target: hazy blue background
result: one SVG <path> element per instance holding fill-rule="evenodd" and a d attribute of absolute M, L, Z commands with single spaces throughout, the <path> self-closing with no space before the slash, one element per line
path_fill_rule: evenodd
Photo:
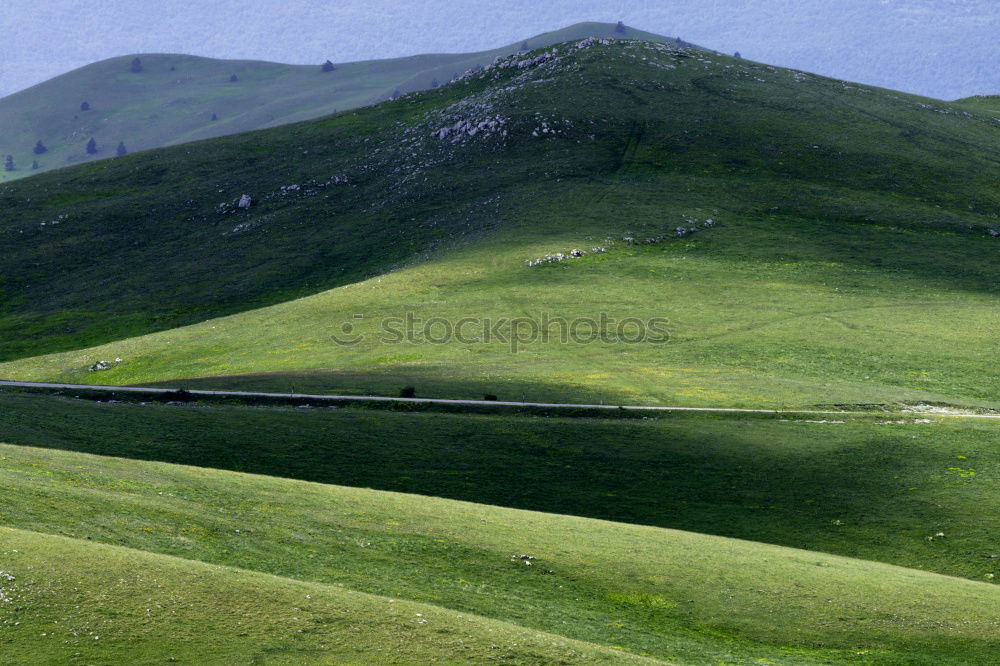
<path fill-rule="evenodd" d="M 624 21 L 631 26 L 684 39 L 726 52 L 741 51 L 746 58 L 947 99 L 970 95 L 1000 93 L 1000 60 L 996 46 L 1000 32 L 1000 0 L 633 0 L 628 2 L 587 0 L 421 0 L 212 0 L 202 3 L 185 0 L 0 0 L 0 97 L 90 62 L 136 52 L 180 52 L 214 57 L 263 59 L 292 63 L 357 60 L 434 52 L 481 50 L 582 21 Z"/>

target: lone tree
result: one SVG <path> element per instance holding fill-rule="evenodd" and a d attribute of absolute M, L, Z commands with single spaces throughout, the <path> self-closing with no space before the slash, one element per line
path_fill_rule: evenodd
<path fill-rule="evenodd" d="M 738 50 L 734 53 L 734 57 L 740 59 L 738 58 L 742 58 L 741 54 Z"/>
<path fill-rule="evenodd" d="M 235 74 L 232 74 L 229 80 L 231 82 L 238 82 L 239 80 L 238 76 L 234 73 Z"/>
<path fill-rule="evenodd" d="M 90 111 L 90 107 L 89 102 L 85 101 L 81 103 L 80 108 L 81 111 Z"/>
<path fill-rule="evenodd" d="M 143 71 L 143 67 L 141 61 L 137 56 L 131 61 L 131 72 L 138 73 Z"/>
<path fill-rule="evenodd" d="M 321 72 L 332 72 L 336 70 L 336 68 L 330 60 L 326 60 L 323 64 L 321 68 Z"/>
<path fill-rule="evenodd" d="M 34 160 L 32 164 L 32 170 L 36 170 L 39 168 L 39 164 L 37 160 Z"/>
<path fill-rule="evenodd" d="M 530 48 L 528 43 L 525 39 L 525 41 L 523 41 L 521 46 L 520 49 L 522 51 L 526 51 L 530 50 Z"/>
<path fill-rule="evenodd" d="M 430 84 L 432 89 L 435 89 L 439 87 L 439 82 L 435 77 Z"/>
<path fill-rule="evenodd" d="M 38 140 L 33 150 L 34 154 L 39 155 L 46 153 L 48 149 L 46 148 L 41 140 Z"/>
<path fill-rule="evenodd" d="M 218 119 L 218 117 L 216 113 L 212 113 L 211 120 L 213 121 L 217 121 Z"/>
<path fill-rule="evenodd" d="M 14 161 L 12 155 L 7 154 L 4 167 L 6 171 L 10 172 L 15 170 L 15 166 Z"/>
<path fill-rule="evenodd" d="M 125 145 L 122 140 L 118 145 L 115 153 L 119 156 L 125 156 L 128 152 Z"/>
<path fill-rule="evenodd" d="M 620 34 L 624 34 L 626 32 L 626 28 L 623 22 L 622 21 L 618 21 L 615 28 L 615 32 Z"/>
<path fill-rule="evenodd" d="M 395 100 L 401 96 L 401 91 L 397 88 L 391 93 L 390 98 L 391 100 Z"/>
<path fill-rule="evenodd" d="M 97 153 L 98 151 L 96 140 L 92 136 L 86 145 L 86 149 L 87 153 L 92 155 Z"/>

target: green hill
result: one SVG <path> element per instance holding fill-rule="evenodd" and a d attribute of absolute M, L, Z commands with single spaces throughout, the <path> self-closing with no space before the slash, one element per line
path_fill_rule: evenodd
<path fill-rule="evenodd" d="M 411 496 L 60 452 L 2 446 L 2 487 L 25 499 L 3 506 L 2 522 L 20 528 L 265 573 L 438 606 L 463 614 L 470 613 L 528 628 L 522 656 L 540 663 L 580 645 L 536 635 L 540 631 L 679 663 L 843 663 L 908 664 L 985 663 L 997 649 L 1000 596 L 995 586 L 879 564 L 696 534 Z M 12 602 L 0 608 L 5 626 L 58 634 L 49 641 L 76 650 L 70 631 L 111 637 L 106 658 L 133 636 L 152 651 L 175 627 L 205 646 L 202 617 L 222 628 L 217 651 L 233 644 L 242 612 L 251 613 L 242 632 L 278 627 L 245 650 L 296 648 L 295 628 L 303 628 L 305 646 L 340 638 L 348 655 L 360 640 L 388 651 L 398 646 L 456 660 L 479 656 L 498 632 L 497 650 L 518 639 L 516 629 L 473 618 L 463 625 L 453 613 L 428 610 L 419 621 L 412 605 L 386 612 L 369 635 L 357 635 L 357 627 L 377 613 L 382 600 L 230 570 L 220 570 L 89 544 L 2 530 L 4 571 L 13 576 Z M 164 627 L 128 610 L 137 608 L 175 617 Z M 49 636 L 24 638 L 6 630 L 2 640 L 33 647 Z M 234 599 L 230 612 L 214 617 L 212 609 Z M 99 604 L 76 609 L 77 601 L 90 599 Z M 419 640 L 423 630 L 432 635 L 426 644 Z"/>
<path fill-rule="evenodd" d="M 980 95 L 958 100 L 955 103 L 973 110 L 1000 115 L 1000 95 Z"/>
<path fill-rule="evenodd" d="M 497 57 L 519 52 L 522 42 L 487 51 L 461 54 L 431 54 L 402 58 L 337 64 L 333 72 L 323 72 L 320 64 L 301 66 L 255 61 L 222 60 L 175 54 L 133 54 L 91 64 L 0 100 L 0 157 L 12 155 L 16 171 L 0 171 L 0 182 L 84 162 L 115 156 L 120 141 L 132 152 L 301 121 L 382 101 L 395 94 L 431 88 L 436 82 L 442 84 L 472 68 L 489 64 Z M 587 37 L 625 36 L 656 41 L 676 41 L 627 27 L 626 36 L 615 33 L 613 24 L 583 23 L 525 39 L 531 49 Z M 97 153 L 89 154 L 85 147 L 91 136 L 97 141 Z M 32 151 L 39 140 L 49 150 L 39 156 Z M 139 58 L 142 71 L 132 72 L 133 58 Z"/>
<path fill-rule="evenodd" d="M 393 393 L 411 383 L 424 395 L 480 398 L 486 391 L 510 397 L 747 406 L 924 401 L 1000 405 L 1000 384 L 991 369 L 996 352 L 996 275 L 1000 128 L 995 119 L 948 104 L 663 44 L 624 41 L 558 47 L 558 55 L 526 53 L 443 88 L 322 120 L 165 149 L 40 176 L 2 188 L 0 355 L 17 361 L 0 365 L 4 377 L 126 384 L 173 380 L 211 385 Z M 522 344 L 518 354 L 503 340 L 382 343 L 384 318 L 475 318 L 474 325 L 544 314 L 554 318 L 669 319 L 670 343 Z M 524 261 L 577 248 L 587 251 L 583 258 L 531 267 Z M 332 342 L 349 325 L 364 340 L 348 347 Z M 142 337 L 125 338 L 237 312 L 232 316 Z M 88 372 L 94 362 L 124 359 L 103 373 Z M 235 209 L 241 193 L 255 198 L 249 210 Z M 37 359 L 34 354 L 108 344 Z"/>
<path fill-rule="evenodd" d="M 292 664 L 313 663 L 496 663 L 532 664 L 547 663 L 655 663 L 625 653 L 437 607 L 353 592 L 342 587 L 304 582 L 81 541 L 0 528 L 4 572 L 14 580 L 0 576 L 0 588 L 9 603 L 0 605 L 1 643 L 5 664 L 80 663 Z"/>
<path fill-rule="evenodd" d="M 786 418 L 749 415 L 674 414 L 655 419 L 453 414 L 358 409 L 274 408 L 208 404 L 181 406 L 131 402 L 111 403 L 46 396 L 0 394 L 0 442 L 200 466 L 342 485 L 421 494 L 509 507 L 694 531 L 883 562 L 981 581 L 1000 573 L 996 535 L 1000 528 L 1000 437 L 995 422 L 909 414 L 874 414 L 862 417 Z M 0 505 L 27 512 L 38 497 L 12 487 L 0 491 Z"/>

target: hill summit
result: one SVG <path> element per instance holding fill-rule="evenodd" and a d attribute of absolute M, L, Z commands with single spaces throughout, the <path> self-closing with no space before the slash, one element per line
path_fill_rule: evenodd
<path fill-rule="evenodd" d="M 337 369 L 335 373 L 388 373 L 393 383 L 416 367 L 425 384 L 463 364 L 463 373 L 480 373 L 456 345 L 431 345 L 389 355 L 375 342 L 347 349 L 329 343 L 331 327 L 359 312 L 393 314 L 419 303 L 445 303 L 448 316 L 469 312 L 499 317 L 527 311 L 593 315 L 612 306 L 630 316 L 668 317 L 674 324 L 672 345 L 633 347 L 627 358 L 614 349 L 587 348 L 592 374 L 626 382 L 613 388 L 635 399 L 660 400 L 684 385 L 692 398 L 758 404 L 763 398 L 744 381 L 771 375 L 775 393 L 762 400 L 870 399 L 875 396 L 987 399 L 1000 395 L 993 380 L 979 375 L 978 313 L 997 286 L 990 267 L 998 247 L 998 120 L 961 106 L 838 81 L 670 44 L 589 38 L 500 58 L 438 89 L 314 121 L 140 154 L 34 178 L 2 189 L 4 260 L 32 271 L 5 270 L 2 354 L 8 359 L 121 339 L 286 301 L 283 305 L 228 321 L 226 336 L 200 326 L 150 337 L 88 352 L 25 361 L 0 368 L 7 376 L 88 379 L 87 368 L 106 357 L 128 359 L 103 373 L 100 380 L 127 383 L 224 374 Z M 959 305 L 967 327 L 914 337 L 880 314 L 892 309 L 920 319 Z M 534 369 L 577 393 L 585 390 L 564 364 L 578 365 L 577 347 L 536 347 Z M 965 346 L 968 354 L 931 380 L 910 373 L 943 338 Z M 514 386 L 524 378 L 516 357 L 487 350 L 479 357 Z M 896 352 L 894 363 L 844 354 L 875 339 Z M 798 335 L 809 321 L 829 332 L 804 341 Z M 253 329 L 254 342 L 233 333 Z M 627 360 L 630 370 L 605 374 Z"/>
<path fill-rule="evenodd" d="M 589 37 L 625 37 L 681 44 L 679 40 L 607 23 L 581 23 L 484 52 L 448 54 L 428 54 L 396 59 L 302 65 L 242 60 L 222 60 L 179 54 L 142 53 L 122 56 L 91 64 L 0 100 L 0 158 L 10 155 L 9 168 L 0 169 L 0 182 L 22 178 L 53 169 L 137 151 L 291 123 L 376 103 L 406 93 L 439 87 L 471 69 L 481 68 L 499 57 Z"/>

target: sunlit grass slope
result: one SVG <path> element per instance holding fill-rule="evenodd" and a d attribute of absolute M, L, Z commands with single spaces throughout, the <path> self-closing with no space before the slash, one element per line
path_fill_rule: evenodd
<path fill-rule="evenodd" d="M 6 665 L 74 663 L 130 664 L 343 663 L 413 664 L 418 663 L 654 663 L 625 653 L 433 606 L 358 593 L 341 587 L 304 582 L 88 542 L 0 527 L 0 589 L 6 602 L 0 604 L 0 652 Z"/>
<path fill-rule="evenodd" d="M 1000 383 L 991 368 L 997 353 L 999 123 L 961 107 L 690 50 L 634 41 L 583 47 L 563 45 L 557 57 L 527 67 L 495 67 L 469 80 L 342 117 L 137 156 L 98 171 L 74 170 L 76 180 L 48 181 L 47 175 L 5 188 L 0 196 L 11 212 L 3 231 L 13 269 L 2 287 L 9 314 L 0 320 L 8 359 L 94 343 L 319 291 L 327 286 L 346 286 L 260 310 L 104 346 L 0 365 L 0 376 L 118 384 L 257 374 L 205 385 L 253 385 L 298 390 L 395 392 L 412 383 L 422 395 L 481 397 L 485 389 L 508 398 L 597 399 L 649 404 L 762 405 L 927 401 L 995 405 L 1000 401 Z M 445 343 L 383 344 L 380 333 L 384 318 L 476 318 L 470 333 L 511 317 L 667 318 L 671 342 L 522 345 L 512 354 L 509 341 L 448 338 Z M 312 197 L 280 194 L 277 185 L 335 173 L 350 184 L 331 184 Z M 259 205 L 233 216 L 209 212 L 218 199 L 266 192 Z M 579 247 L 587 256 L 556 264 L 527 267 L 526 260 Z M 79 204 L 67 223 L 42 227 L 32 220 L 68 209 L 65 202 L 102 196 Z M 358 345 L 335 344 L 346 323 L 365 338 Z M 464 121 L 488 124 L 476 132 L 435 133 Z M 99 360 L 124 361 L 101 374 L 86 369 Z M 695 219 L 700 231 L 677 239 L 675 229 Z M 149 204 L 151 214 L 137 219 L 124 211 Z"/>
<path fill-rule="evenodd" d="M 337 64 L 334 72 L 322 72 L 320 61 L 308 66 L 244 60 L 223 60 L 176 54 L 143 54 L 122 56 L 92 64 L 0 100 L 0 160 L 10 153 L 17 168 L 13 171 L 0 170 L 0 183 L 83 162 L 115 156 L 119 141 L 131 152 L 296 122 L 383 101 L 393 95 L 431 88 L 434 83 L 442 84 L 474 67 L 488 65 L 495 58 L 520 51 L 522 41 L 492 50 L 474 53 L 428 55 Z M 624 35 L 616 33 L 613 24 L 583 23 L 525 39 L 531 50 L 574 39 L 617 36 L 660 41 L 675 40 L 628 27 Z M 85 146 L 92 136 L 98 143 L 98 153 L 88 154 Z M 37 140 L 49 150 L 41 155 L 33 153 Z M 143 71 L 132 72 L 132 60 L 138 56 Z M 85 101 L 90 107 L 85 111 L 80 108 Z"/>
<path fill-rule="evenodd" d="M 184 464 L 464 500 L 474 502 L 702 532 L 879 561 L 983 581 L 1000 574 L 996 535 L 1000 530 L 1000 436 L 993 422 L 928 417 L 925 424 L 913 415 L 877 415 L 841 423 L 816 423 L 759 417 L 680 414 L 654 420 L 569 418 L 315 409 L 113 404 L 38 396 L 0 395 L 0 442 Z M 0 492 L 0 502 L 31 512 L 15 488 Z"/>
<path fill-rule="evenodd" d="M 869 562 L 689 533 L 420 497 L 45 450 L 2 446 L 2 488 L 17 488 L 15 504 L 4 503 L 0 520 L 4 525 L 259 571 L 439 606 L 681 663 L 826 663 L 931 664 L 985 662 L 1000 646 L 1000 591 L 995 586 Z M 21 575 L 7 547 L 4 568 Z M 88 587 L 87 577 L 76 576 L 76 587 Z M 36 562 L 59 558 L 31 553 Z M 301 605 L 311 613 L 319 612 L 303 598 Z M 305 586 L 291 589 L 304 597 Z M 291 598 L 286 588 L 278 600 Z"/>

